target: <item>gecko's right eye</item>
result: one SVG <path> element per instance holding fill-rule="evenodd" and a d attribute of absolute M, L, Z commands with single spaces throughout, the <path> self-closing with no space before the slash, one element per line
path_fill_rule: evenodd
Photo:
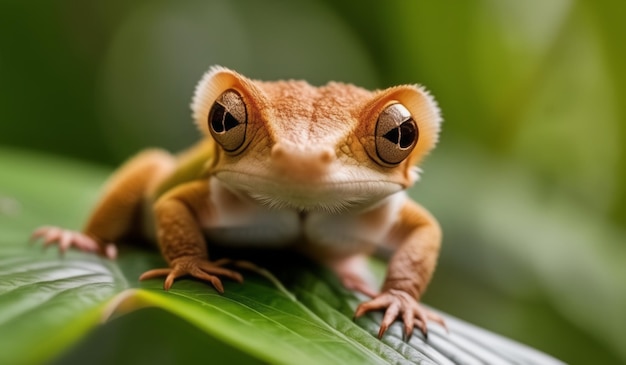
<path fill-rule="evenodd" d="M 419 132 L 417 124 L 406 107 L 399 103 L 394 103 L 385 108 L 380 114 L 376 124 L 375 137 L 376 154 L 383 163 L 390 165 L 396 165 L 402 162 L 410 155 L 417 143 L 419 136 Z"/>
<path fill-rule="evenodd" d="M 230 89 L 220 95 L 211 108 L 208 118 L 208 125 L 212 136 L 222 147 L 226 152 L 234 152 L 243 146 L 246 138 L 247 120 L 247 113 L 246 106 L 242 97 L 237 91 Z"/>

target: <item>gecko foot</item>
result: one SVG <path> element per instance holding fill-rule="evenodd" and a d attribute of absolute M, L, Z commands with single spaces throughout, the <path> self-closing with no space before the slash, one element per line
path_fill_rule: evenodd
<path fill-rule="evenodd" d="M 406 292 L 401 290 L 391 289 L 378 295 L 373 299 L 363 303 L 358 306 L 355 313 L 355 319 L 370 311 L 381 310 L 385 311 L 378 334 L 378 339 L 382 337 L 389 327 L 396 319 L 401 318 L 404 324 L 404 337 L 407 342 L 410 338 L 415 326 L 418 328 L 427 339 L 428 335 L 427 322 L 429 320 L 437 323 L 447 329 L 443 318 L 420 305 L 416 299 Z"/>
<path fill-rule="evenodd" d="M 218 276 L 222 276 L 233 280 L 240 283 L 244 281 L 241 274 L 235 271 L 222 267 L 234 261 L 227 259 L 222 259 L 212 262 L 204 258 L 192 257 L 182 257 L 174 260 L 170 263 L 170 268 L 163 268 L 150 270 L 143 273 L 138 280 L 145 280 L 165 276 L 164 289 L 169 290 L 173 284 L 174 280 L 184 276 L 191 276 L 204 281 L 210 282 L 219 293 L 224 293 L 224 288 Z"/>
<path fill-rule="evenodd" d="M 52 226 L 44 226 L 36 229 L 31 236 L 31 242 L 42 238 L 44 247 L 48 247 L 58 243 L 59 253 L 64 254 L 69 248 L 74 247 L 82 251 L 89 252 L 94 252 L 109 258 L 111 259 L 115 259 L 117 255 L 117 247 L 112 243 L 102 245 L 97 241 L 91 237 L 83 233 Z"/>

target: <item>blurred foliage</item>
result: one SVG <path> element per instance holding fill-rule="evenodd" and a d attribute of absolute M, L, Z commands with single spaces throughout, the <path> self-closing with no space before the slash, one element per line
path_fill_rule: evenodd
<path fill-rule="evenodd" d="M 197 139 L 188 107 L 195 83 L 210 64 L 222 64 L 259 79 L 304 78 L 317 85 L 335 79 L 374 88 L 400 83 L 423 83 L 436 96 L 446 119 L 440 145 L 424 166 L 425 174 L 414 192 L 439 218 L 446 234 L 440 268 L 425 300 L 443 310 L 536 347 L 571 363 L 625 363 L 626 307 L 626 127 L 626 3 L 618 0 L 572 0 L 390 1 L 380 2 L 315 0 L 301 1 L 113 1 L 104 2 L 69 0 L 27 2 L 4 0 L 0 1 L 0 144 L 79 158 L 113 166 L 144 146 L 157 145 L 177 151 Z M 0 177 L 11 172 L 0 166 Z"/>

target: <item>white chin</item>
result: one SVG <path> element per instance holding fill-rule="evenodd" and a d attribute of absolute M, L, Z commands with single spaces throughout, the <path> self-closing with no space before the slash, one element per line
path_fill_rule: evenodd
<path fill-rule="evenodd" d="M 263 205 L 275 209 L 293 209 L 301 211 L 320 211 L 334 213 L 363 209 L 378 203 L 386 197 L 402 190 L 402 185 L 387 181 L 359 181 L 316 184 L 304 184 L 292 185 L 264 179 L 239 176 L 231 173 L 221 173 L 216 176 L 228 187 L 246 195 Z"/>
<path fill-rule="evenodd" d="M 272 194 L 266 194 L 255 192 L 251 192 L 247 194 L 262 205 L 275 209 L 292 209 L 300 211 L 321 211 L 331 213 L 337 213 L 362 209 L 384 198 L 380 196 L 364 197 L 343 197 L 332 199 L 328 197 L 323 197 L 314 198 L 299 194 L 286 194 L 282 191 L 280 195 Z"/>

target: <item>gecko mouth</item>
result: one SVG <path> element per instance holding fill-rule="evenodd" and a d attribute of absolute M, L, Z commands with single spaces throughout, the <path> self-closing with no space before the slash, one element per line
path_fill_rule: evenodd
<path fill-rule="evenodd" d="M 228 187 L 253 199 L 262 205 L 275 209 L 281 209 L 288 208 L 303 211 L 321 211 L 336 213 L 358 209 L 362 209 L 379 201 L 385 197 L 402 190 L 402 185 L 398 183 L 381 179 L 380 180 L 366 179 L 359 180 L 315 181 L 304 183 L 295 183 L 272 177 L 259 176 L 230 170 L 220 170 L 214 176 Z"/>

